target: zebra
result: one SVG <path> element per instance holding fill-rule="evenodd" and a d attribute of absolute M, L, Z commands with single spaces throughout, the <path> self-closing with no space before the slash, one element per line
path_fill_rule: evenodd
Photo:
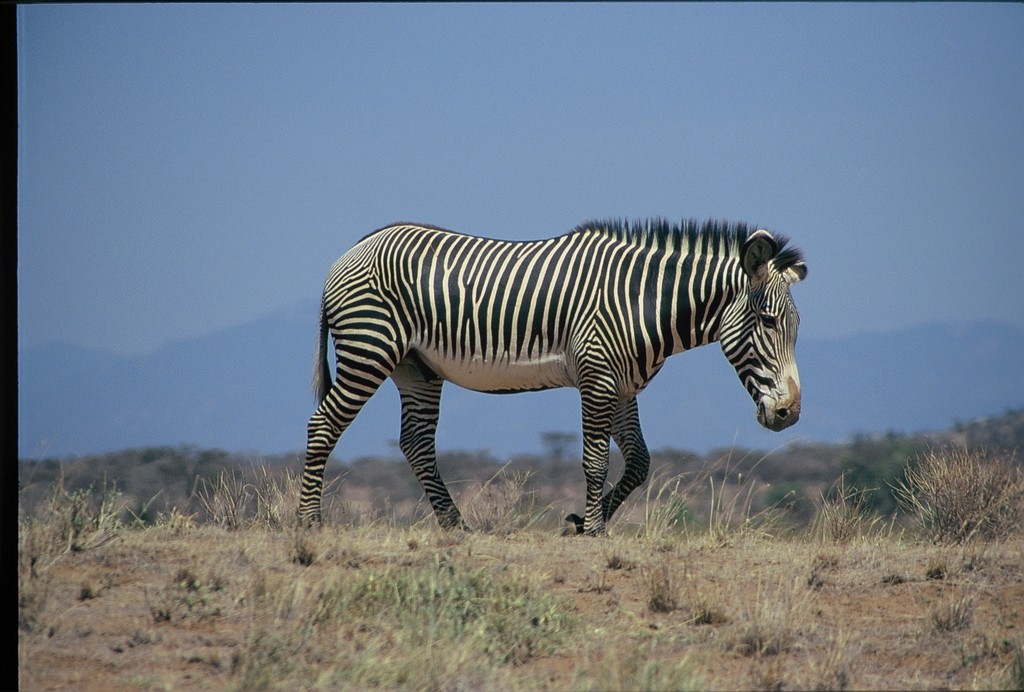
<path fill-rule="evenodd" d="M 329 268 L 322 295 L 313 387 L 318 405 L 309 420 L 298 515 L 308 525 L 320 525 L 324 472 L 328 456 L 367 400 L 388 377 L 397 385 L 401 403 L 400 446 L 443 528 L 467 528 L 439 473 L 434 452 L 442 386 L 445 380 L 480 392 L 507 393 L 576 387 L 581 398 L 585 511 L 565 518 L 574 532 L 601 536 L 617 508 L 647 477 L 651 459 L 641 429 L 636 398 L 673 354 L 717 341 L 755 404 L 757 421 L 774 432 L 794 424 L 800 416 L 801 392 L 794 350 L 800 320 L 789 288 L 807 276 L 803 255 L 782 236 L 738 222 L 687 220 L 677 224 L 656 218 L 630 222 L 613 220 L 583 223 L 566 234 L 542 240 L 508 241 L 463 234 L 428 225 L 401 223 L 381 228 L 363 237 Z M 613 439 L 625 459 L 621 478 L 607 489 L 609 442 Z M 327 354 L 329 336 L 334 342 L 335 372 L 332 382 Z"/>

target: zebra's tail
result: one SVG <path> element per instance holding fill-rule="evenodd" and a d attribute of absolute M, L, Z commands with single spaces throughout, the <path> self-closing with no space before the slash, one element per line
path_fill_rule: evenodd
<path fill-rule="evenodd" d="M 331 379 L 329 364 L 327 358 L 327 351 L 329 332 L 326 316 L 325 302 L 322 298 L 319 317 L 319 333 L 313 366 L 312 381 L 312 388 L 317 404 L 322 403 Z"/>

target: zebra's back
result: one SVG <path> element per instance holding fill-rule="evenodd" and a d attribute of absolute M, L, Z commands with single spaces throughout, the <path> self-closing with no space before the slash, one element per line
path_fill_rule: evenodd
<path fill-rule="evenodd" d="M 614 253 L 629 251 L 630 247 L 607 238 L 593 238 L 579 233 L 532 241 L 504 241 L 420 226 L 398 225 L 381 229 L 365 237 L 335 264 L 327 284 L 351 292 L 356 288 L 371 291 L 394 307 L 405 329 L 408 346 L 437 376 L 477 391 L 527 391 L 574 385 L 573 340 L 581 338 L 600 300 L 599 279 Z"/>

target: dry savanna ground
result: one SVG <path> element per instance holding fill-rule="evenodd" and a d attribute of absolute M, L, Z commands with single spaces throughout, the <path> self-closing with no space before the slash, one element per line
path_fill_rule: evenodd
<path fill-rule="evenodd" d="M 243 484 L 228 478 L 200 489 L 204 520 L 174 509 L 145 524 L 125 519 L 115 493 L 67 491 L 57 483 L 48 501 L 22 511 L 19 529 L 19 680 L 21 689 L 484 689 L 1020 689 L 1024 681 L 1024 544 L 1020 533 L 1021 473 L 1010 472 L 1001 496 L 984 499 L 982 520 L 961 514 L 960 532 L 943 533 L 927 481 L 906 490 L 904 505 L 922 521 L 899 524 L 860 513 L 855 490 L 821 501 L 814 524 L 795 530 L 777 510 L 753 511 L 745 488 L 711 484 L 687 491 L 711 495 L 711 509 L 700 517 L 688 516 L 677 484 L 656 481 L 611 522 L 609 538 L 562 537 L 554 510 L 531 503 L 520 477 L 497 479 L 462 497 L 464 512 L 476 531 L 443 532 L 431 518 L 400 522 L 372 508 L 328 502 L 326 527 L 310 530 L 295 525 L 296 482 Z"/>

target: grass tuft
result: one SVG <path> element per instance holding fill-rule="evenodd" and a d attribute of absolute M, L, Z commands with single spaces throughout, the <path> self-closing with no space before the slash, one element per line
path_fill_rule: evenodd
<path fill-rule="evenodd" d="M 769 487 L 757 480 L 756 469 L 768 456 L 762 456 L 745 471 L 739 471 L 734 467 L 731 454 L 721 461 L 721 476 L 716 489 L 715 474 L 708 472 L 707 479 L 710 489 L 711 508 L 709 512 L 707 535 L 723 546 L 736 537 L 762 537 L 769 538 L 778 531 L 785 522 L 787 510 L 782 502 L 754 511 L 755 498 Z M 735 476 L 735 483 L 729 483 L 730 476 Z"/>
<path fill-rule="evenodd" d="M 709 689 L 707 685 L 694 671 L 694 667 L 685 655 L 679 660 L 659 653 L 657 640 L 638 646 L 631 646 L 620 655 L 590 656 L 578 667 L 570 688 L 586 692 L 604 690 L 621 690 L 680 691 Z"/>
<path fill-rule="evenodd" d="M 930 621 L 932 629 L 936 632 L 945 633 L 956 632 L 967 628 L 971 624 L 974 608 L 974 602 L 972 597 L 968 596 L 957 598 L 952 598 L 941 601 L 934 606 L 930 613 Z"/>
<path fill-rule="evenodd" d="M 481 485 L 465 504 L 464 514 L 469 526 L 476 530 L 499 535 L 506 535 L 532 527 L 543 520 L 549 508 L 538 506 L 537 493 L 531 489 L 532 472 L 508 469 L 507 464 Z"/>
<path fill-rule="evenodd" d="M 809 592 L 798 578 L 789 588 L 769 582 L 758 581 L 756 598 L 752 607 L 743 607 L 741 618 L 731 640 L 726 640 L 726 647 L 748 656 L 765 657 L 774 656 L 788 651 L 796 639 L 801 623 L 806 621 L 806 599 Z"/>
<path fill-rule="evenodd" d="M 643 571 L 643 576 L 646 587 L 647 599 L 647 605 L 651 612 L 658 613 L 669 613 L 675 611 L 680 606 L 680 588 L 673 572 L 672 566 L 666 562 L 662 562 L 651 568 Z"/>
<path fill-rule="evenodd" d="M 862 534 L 881 520 L 879 516 L 870 514 L 868 510 L 871 494 L 871 490 L 864 490 L 853 487 L 847 488 L 844 473 L 828 493 L 821 493 L 817 515 L 815 520 L 819 533 L 823 539 L 834 543 L 843 544 Z"/>

